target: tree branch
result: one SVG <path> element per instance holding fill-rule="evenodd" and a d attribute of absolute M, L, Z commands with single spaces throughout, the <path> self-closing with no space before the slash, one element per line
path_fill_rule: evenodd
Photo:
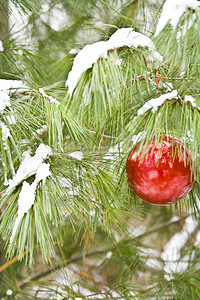
<path fill-rule="evenodd" d="M 20 289 L 21 288 L 23 288 L 28 284 L 32 282 L 30 281 L 34 281 L 46 276 L 51 273 L 56 271 L 64 266 L 63 263 L 59 263 L 45 269 L 42 271 L 31 276 L 27 278 L 19 284 Z M 155 228 L 132 238 L 132 240 L 135 240 L 140 239 L 155 232 L 163 229 L 169 226 L 177 224 L 182 221 L 186 219 L 187 217 L 191 215 L 192 214 L 188 214 L 183 217 L 182 217 L 175 221 L 171 221 L 167 222 L 162 225 Z M 98 255 L 101 255 L 108 252 L 113 250 L 113 248 L 111 247 L 106 249 L 94 251 L 87 254 L 86 255 L 85 257 L 87 258 Z M 72 264 L 70 263 L 75 263 L 82 260 L 82 255 L 71 259 L 69 259 L 67 261 L 67 265 Z"/>

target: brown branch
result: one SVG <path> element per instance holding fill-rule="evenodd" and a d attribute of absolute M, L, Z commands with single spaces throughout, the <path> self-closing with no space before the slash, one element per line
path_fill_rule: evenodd
<path fill-rule="evenodd" d="M 54 272 L 59 269 L 63 267 L 65 265 L 61 262 L 47 268 L 42 271 L 35 274 L 26 278 L 24 281 L 19 284 L 19 287 L 22 288 L 26 286 L 26 285 L 31 283 L 31 281 L 35 281 L 50 274 L 50 273 Z M 93 251 L 93 252 L 87 254 L 86 256 L 87 258 L 90 257 L 95 256 L 99 254 L 107 253 L 110 249 L 109 247 L 109 249 Z M 75 263 L 82 260 L 82 255 L 71 259 L 69 259 L 66 261 L 67 265 L 72 264 L 70 263 Z"/>
<path fill-rule="evenodd" d="M 183 104 L 187 106 L 191 109 L 193 110 L 197 110 L 198 112 L 199 113 L 200 113 L 200 109 L 192 106 L 192 105 L 187 102 L 184 101 L 183 98 L 179 97 L 177 99 L 173 99 L 173 100 L 166 102 L 170 104 L 177 103 Z"/>
<path fill-rule="evenodd" d="M 5 270 L 10 266 L 16 262 L 18 261 L 21 256 L 22 255 L 18 255 L 16 256 L 4 264 L 5 265 L 0 266 L 0 273 Z M 25 250 L 23 254 L 23 256 L 30 252 L 30 249 L 26 250 Z M 37 246 L 36 244 L 33 248 L 33 249 L 37 248 Z"/>
<path fill-rule="evenodd" d="M 130 84 L 132 84 L 136 81 L 138 80 L 141 81 L 145 80 L 145 76 L 143 75 L 141 75 L 135 78 L 133 78 L 125 83 L 125 85 L 122 85 L 121 88 L 123 90 Z"/>
<path fill-rule="evenodd" d="M 104 128 L 102 135 L 101 133 L 101 137 L 98 148 L 98 153 L 100 151 L 102 147 L 103 141 L 105 130 Z"/>

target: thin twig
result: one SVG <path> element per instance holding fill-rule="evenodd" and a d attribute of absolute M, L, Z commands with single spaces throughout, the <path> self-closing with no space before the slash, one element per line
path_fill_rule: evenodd
<path fill-rule="evenodd" d="M 102 135 L 101 133 L 101 137 L 98 148 L 98 153 L 100 151 L 102 147 L 103 141 L 105 130 L 104 128 Z"/>
<path fill-rule="evenodd" d="M 176 99 L 172 100 L 168 102 L 169 104 L 178 103 L 183 104 L 189 107 L 189 108 L 194 110 L 194 109 L 198 111 L 200 114 L 200 109 L 197 108 L 192 106 L 192 105 L 187 102 L 184 101 L 183 98 L 179 97 Z"/>
<path fill-rule="evenodd" d="M 117 137 L 110 136 L 108 135 L 102 134 L 100 135 L 106 138 L 117 139 Z M 87 131 L 93 134 L 98 134 L 94 131 L 90 130 Z"/>
<path fill-rule="evenodd" d="M 163 224 L 162 225 L 150 230 L 139 235 L 134 238 L 135 240 L 135 238 L 138 239 L 138 238 L 140 239 L 144 237 L 160 230 L 164 229 L 169 226 L 177 224 L 182 221 L 186 219 L 187 217 L 191 215 L 192 214 L 188 214 L 184 216 L 183 217 L 178 219 L 179 220 L 173 221 L 169 221 Z"/>
<path fill-rule="evenodd" d="M 24 281 L 19 284 L 19 287 L 22 288 L 26 286 L 26 285 L 31 283 L 31 281 L 35 281 L 41 278 L 46 276 L 51 273 L 54 272 L 59 269 L 65 266 L 64 265 L 61 261 L 60 263 L 58 263 L 45 269 L 44 270 L 26 278 Z M 86 256 L 87 258 L 90 257 L 95 256 L 99 254 L 107 253 L 110 249 L 109 247 L 109 249 L 93 251 L 93 252 L 87 254 Z M 70 263 L 75 263 L 82 260 L 82 255 L 71 259 L 69 259 L 66 261 L 67 265 L 72 264 Z"/>

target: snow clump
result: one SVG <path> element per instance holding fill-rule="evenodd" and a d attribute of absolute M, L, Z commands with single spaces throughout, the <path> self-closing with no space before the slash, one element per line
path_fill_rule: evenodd
<path fill-rule="evenodd" d="M 162 56 L 155 50 L 155 46 L 153 42 L 146 36 L 138 32 L 133 31 L 132 28 L 121 28 L 116 31 L 110 38 L 108 41 L 102 41 L 91 44 L 86 45 L 81 51 L 79 51 L 74 60 L 72 68 L 69 73 L 68 78 L 65 84 L 66 87 L 68 87 L 68 92 L 71 96 L 83 72 L 92 67 L 95 62 L 100 58 L 107 58 L 108 50 L 114 49 L 126 46 L 136 48 L 140 46 L 143 47 L 148 47 L 151 52 L 152 50 L 152 59 L 157 59 L 161 61 L 163 60 Z"/>

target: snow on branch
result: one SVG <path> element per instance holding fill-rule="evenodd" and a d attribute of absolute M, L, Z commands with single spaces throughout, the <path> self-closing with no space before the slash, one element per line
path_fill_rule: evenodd
<path fill-rule="evenodd" d="M 156 28 L 155 35 L 156 36 L 158 35 L 167 24 L 168 22 L 175 28 L 177 25 L 181 17 L 188 8 L 195 9 L 196 9 L 200 6 L 200 2 L 196 0 L 166 0 L 166 1 L 163 6 L 163 10 L 162 11 Z"/>
<path fill-rule="evenodd" d="M 44 90 L 43 88 L 39 88 L 39 91 L 42 96 L 48 99 L 49 99 L 50 103 L 53 103 L 57 105 L 58 106 L 59 105 L 59 101 L 51 96 L 47 95 Z"/>
<path fill-rule="evenodd" d="M 83 157 L 83 152 L 81 151 L 76 151 L 71 153 L 70 152 L 69 156 L 78 160 L 82 160 L 84 156 Z"/>
<path fill-rule="evenodd" d="M 0 90 L 0 113 L 1 115 L 6 107 L 10 107 L 11 106 L 10 103 L 10 97 L 6 91 L 2 90 Z"/>
<path fill-rule="evenodd" d="M 16 186 L 20 184 L 23 180 L 37 173 L 37 171 L 44 159 L 46 159 L 49 155 L 53 154 L 51 149 L 48 145 L 40 144 L 40 145 L 37 149 L 35 155 L 33 156 L 30 155 L 30 149 L 25 151 L 23 154 L 23 159 L 14 177 L 7 182 L 8 187 L 6 193 L 6 194 L 10 194 Z"/>
<path fill-rule="evenodd" d="M 0 79 L 0 91 L 8 91 L 9 93 L 9 90 L 16 89 L 14 90 L 18 89 L 22 89 L 26 88 L 22 81 L 20 80 L 12 80 L 4 79 Z"/>
<path fill-rule="evenodd" d="M 45 182 L 46 178 L 52 174 L 49 169 L 50 165 L 43 162 L 48 156 L 52 154 L 51 148 L 48 146 L 41 143 L 39 147 L 38 147 L 34 156 L 30 156 L 30 151 L 25 151 L 23 155 L 24 158 L 15 175 L 12 179 L 8 181 L 9 186 L 5 194 L 10 194 L 16 186 L 22 182 L 22 188 L 19 194 L 18 202 L 18 206 L 17 217 L 14 224 L 10 241 L 12 241 L 20 221 L 23 217 L 25 213 L 27 213 L 34 203 L 38 183 L 41 181 Z M 30 184 L 24 180 L 32 175 L 36 175 L 34 181 Z"/>
<path fill-rule="evenodd" d="M 18 80 L 12 80 L 0 79 L 0 113 L 1 115 L 6 107 L 11 107 L 10 100 L 10 94 L 9 96 L 10 90 L 15 89 L 24 88 L 23 83 L 22 81 Z"/>
<path fill-rule="evenodd" d="M 151 109 L 154 114 L 157 111 L 158 107 L 162 105 L 166 100 L 171 100 L 169 99 L 177 98 L 178 94 L 177 90 L 173 90 L 173 91 L 162 95 L 157 98 L 154 98 L 148 101 L 139 109 L 137 114 L 138 116 L 144 113 L 148 110 Z"/>
<path fill-rule="evenodd" d="M 197 107 L 196 102 L 196 100 L 190 95 L 185 95 L 185 99 L 184 97 L 185 102 L 189 102 L 188 101 L 192 104 L 193 107 Z"/>
<path fill-rule="evenodd" d="M 7 124 L 5 124 L 1 121 L 0 120 L 0 125 L 2 137 L 3 142 L 5 142 L 9 136 L 11 136 L 9 128 L 5 125 Z"/>
<path fill-rule="evenodd" d="M 91 44 L 86 45 L 76 56 L 73 63 L 72 69 L 69 73 L 68 78 L 65 84 L 68 89 L 69 94 L 71 95 L 77 84 L 77 83 L 81 76 L 81 74 L 91 67 L 99 58 L 106 58 L 109 50 L 126 46 L 136 48 L 140 46 L 143 47 L 148 47 L 152 52 L 152 58 L 162 61 L 162 56 L 155 50 L 155 46 L 153 42 L 146 36 L 138 32 L 133 31 L 132 28 L 120 28 L 112 35 L 108 41 L 102 41 Z"/>

